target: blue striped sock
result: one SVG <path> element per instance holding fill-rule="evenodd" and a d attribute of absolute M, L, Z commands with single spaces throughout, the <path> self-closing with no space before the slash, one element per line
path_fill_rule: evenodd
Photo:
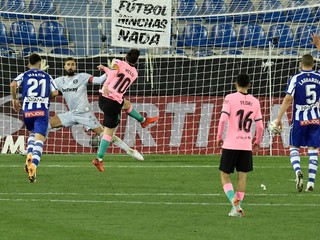
<path fill-rule="evenodd" d="M 36 142 L 35 140 L 35 143 L 32 154 L 32 163 L 33 163 L 37 166 L 39 163 L 42 155 L 43 149 L 43 142 L 41 140 L 37 140 Z"/>
<path fill-rule="evenodd" d="M 317 149 L 315 150 L 308 150 L 309 160 L 309 171 L 308 182 L 313 182 L 314 184 L 317 171 L 318 165 L 318 151 Z"/>
<path fill-rule="evenodd" d="M 299 149 L 297 148 L 290 148 L 290 158 L 291 164 L 295 172 L 297 173 L 297 171 L 301 170 L 300 161 Z"/>
<path fill-rule="evenodd" d="M 35 138 L 35 134 L 33 133 L 31 133 L 28 138 L 27 147 L 27 151 L 28 155 L 30 153 L 32 153 L 35 142 L 34 143 Z"/>

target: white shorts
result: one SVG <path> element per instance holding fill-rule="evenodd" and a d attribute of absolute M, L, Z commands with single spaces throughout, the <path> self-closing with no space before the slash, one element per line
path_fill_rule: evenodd
<path fill-rule="evenodd" d="M 101 125 L 100 123 L 93 112 L 89 111 L 90 112 L 84 112 L 80 113 L 72 112 L 69 111 L 69 112 L 62 113 L 57 115 L 59 118 L 61 122 L 63 127 L 69 127 L 75 125 L 83 125 L 87 130 L 92 129 L 94 129 L 100 127 Z"/>

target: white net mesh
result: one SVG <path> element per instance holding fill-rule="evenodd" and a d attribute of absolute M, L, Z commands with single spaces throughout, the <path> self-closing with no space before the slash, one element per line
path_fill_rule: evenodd
<path fill-rule="evenodd" d="M 138 66 L 140 79 L 131 87 L 126 96 L 141 113 L 160 116 L 158 124 L 143 130 L 137 122 L 123 113 L 118 135 L 129 145 L 145 153 L 171 153 L 210 154 L 219 152 L 214 143 L 223 97 L 234 90 L 233 83 L 234 77 L 241 72 L 247 72 L 252 78 L 252 93 L 260 99 L 265 123 L 272 119 L 278 110 L 288 78 L 299 70 L 299 57 L 308 52 L 318 58 L 319 53 L 309 42 L 311 33 L 319 31 L 319 2 L 315 1 L 241 0 L 177 0 L 172 2 L 172 26 L 171 47 L 167 49 L 161 48 L 140 49 L 141 55 Z M 134 42 L 129 42 L 127 48 L 111 46 L 111 1 L 31 0 L 16 0 L 14 1 L 1 1 L 0 45 L 1 76 L 3 80 L 0 107 L 1 111 L 0 132 L 2 152 L 13 152 L 25 141 L 26 131 L 23 125 L 22 118 L 10 108 L 9 83 L 20 73 L 26 70 L 26 57 L 32 52 L 41 52 L 47 59 L 50 66 L 49 72 L 54 78 L 65 74 L 63 70 L 63 59 L 69 55 L 76 56 L 78 63 L 78 72 L 85 72 L 98 76 L 102 73 L 96 70 L 97 65 L 115 57 L 122 58 L 128 49 L 135 47 Z M 79 125 L 66 129 L 58 129 L 50 133 L 45 151 L 53 153 L 86 152 L 94 152 L 89 143 L 92 134 Z M 288 143 L 288 119 L 292 118 L 289 112 L 285 120 L 286 128 L 281 137 L 277 136 L 270 141 L 269 132 L 265 132 L 262 148 L 259 154 L 284 154 Z M 103 119 L 97 103 L 99 86 L 88 85 L 88 95 L 94 111 L 100 119 Z M 59 97 L 51 104 L 51 115 L 67 111 L 63 98 Z M 111 152 L 118 152 L 118 148 L 111 148 Z"/>

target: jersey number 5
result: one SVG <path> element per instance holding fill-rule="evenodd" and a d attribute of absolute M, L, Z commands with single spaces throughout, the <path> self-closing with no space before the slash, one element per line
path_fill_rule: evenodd
<path fill-rule="evenodd" d="M 250 111 L 244 116 L 244 111 L 245 110 L 241 109 L 237 111 L 237 116 L 239 116 L 238 127 L 241 132 L 242 128 L 245 132 L 250 132 L 252 123 L 253 121 L 250 117 L 250 115 L 254 112 Z"/>

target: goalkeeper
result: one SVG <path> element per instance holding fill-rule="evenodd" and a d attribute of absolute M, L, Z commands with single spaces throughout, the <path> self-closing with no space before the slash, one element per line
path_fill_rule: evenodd
<path fill-rule="evenodd" d="M 66 76 L 59 77 L 53 80 L 57 88 L 63 95 L 66 101 L 69 111 L 67 112 L 58 114 L 50 119 L 49 131 L 51 128 L 68 127 L 79 124 L 84 126 L 86 129 L 90 129 L 100 136 L 103 134 L 103 129 L 95 115 L 91 109 L 88 99 L 87 92 L 87 84 L 102 84 L 106 79 L 105 74 L 99 77 L 93 77 L 92 75 L 85 73 L 76 73 L 76 62 L 74 58 L 69 57 L 65 60 L 64 69 L 66 72 Z M 115 145 L 124 150 L 131 156 L 139 160 L 144 160 L 144 157 L 136 150 L 131 149 L 121 139 L 114 135 L 113 134 L 112 141 Z M 48 68 L 48 66 L 43 66 L 44 70 Z M 127 106 L 132 104 L 128 101 L 127 101 Z M 137 115 L 143 118 L 140 114 Z"/>

